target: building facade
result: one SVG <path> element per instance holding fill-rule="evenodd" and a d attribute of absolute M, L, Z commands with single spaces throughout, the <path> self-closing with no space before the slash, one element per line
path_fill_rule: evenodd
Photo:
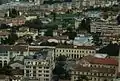
<path fill-rule="evenodd" d="M 65 55 L 67 58 L 72 59 L 77 59 L 88 55 L 92 55 L 96 54 L 96 50 L 94 46 L 79 46 L 65 45 L 59 45 L 61 46 L 57 46 L 55 49 L 55 57 L 57 57 L 61 55 Z"/>
<path fill-rule="evenodd" d="M 111 24 L 107 22 L 94 22 L 92 23 L 91 24 L 91 32 L 94 33 L 101 32 L 102 34 L 106 33 L 110 33 L 114 35 L 116 35 L 120 34 L 119 30 L 120 32 L 120 28 L 119 25 L 112 23 L 114 24 Z"/>
<path fill-rule="evenodd" d="M 107 81 L 105 80 L 109 81 L 113 81 L 116 76 L 117 72 L 118 65 L 118 61 L 112 58 L 99 58 L 91 56 L 87 56 L 81 60 L 74 65 L 72 70 L 71 73 L 72 77 L 71 75 L 71 81 L 75 81 L 80 79 L 80 78 L 89 80 L 90 81 Z"/>
<path fill-rule="evenodd" d="M 51 81 L 52 77 L 52 71 L 54 68 L 54 58 L 53 54 L 54 54 L 53 50 L 49 50 L 49 52 L 47 49 L 47 53 L 43 48 L 43 51 L 41 53 L 35 54 L 36 55 L 26 57 L 24 61 L 24 78 L 27 79 L 35 80 L 40 81 Z"/>

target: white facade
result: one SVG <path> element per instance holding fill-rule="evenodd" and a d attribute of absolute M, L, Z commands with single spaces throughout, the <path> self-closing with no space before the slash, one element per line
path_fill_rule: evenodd
<path fill-rule="evenodd" d="M 120 26 L 116 24 L 110 24 L 106 22 L 95 22 L 91 23 L 91 32 L 96 33 L 96 32 L 100 32 L 104 34 L 105 33 L 111 33 L 112 35 L 112 32 L 115 36 L 116 35 L 120 34 Z"/>
<path fill-rule="evenodd" d="M 4 67 L 5 66 L 9 63 L 10 59 L 9 53 L 6 51 L 2 52 L 0 54 L 0 67 Z"/>
<path fill-rule="evenodd" d="M 53 50 L 52 50 L 48 51 L 48 53 L 49 54 L 46 58 L 46 59 L 41 58 L 43 57 L 37 58 L 37 57 L 33 59 L 34 58 L 31 59 L 25 58 L 24 63 L 24 78 L 28 78 L 32 80 L 48 81 L 51 81 L 52 75 L 52 71 L 54 68 L 54 60 L 53 62 L 54 58 L 53 54 L 54 54 Z"/>

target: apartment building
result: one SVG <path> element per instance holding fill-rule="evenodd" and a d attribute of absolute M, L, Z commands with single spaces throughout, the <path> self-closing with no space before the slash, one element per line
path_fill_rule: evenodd
<path fill-rule="evenodd" d="M 77 62 L 76 63 L 73 67 L 72 71 L 71 72 L 72 77 L 71 75 L 71 81 L 75 81 L 82 77 L 83 75 L 85 80 L 86 79 L 90 81 L 107 81 L 105 80 L 109 81 L 113 81 L 113 80 L 116 76 L 117 73 L 118 61 L 113 58 L 100 58 L 91 56 L 87 56 L 81 60 Z"/>
<path fill-rule="evenodd" d="M 77 59 L 88 55 L 92 55 L 96 54 L 96 51 L 95 46 L 80 46 L 66 45 L 58 45 L 60 46 L 56 46 L 55 51 L 55 57 L 57 57 L 61 55 L 65 55 L 67 58 L 72 59 Z"/>
<path fill-rule="evenodd" d="M 115 22 L 111 23 L 102 21 L 98 22 L 97 21 L 92 23 L 91 24 L 91 31 L 92 33 L 101 32 L 102 34 L 109 33 L 116 35 L 119 35 L 120 34 L 119 30 L 120 32 L 120 26 L 114 23 Z"/>
<path fill-rule="evenodd" d="M 52 75 L 52 70 L 53 70 L 55 66 L 54 61 L 54 55 L 53 57 L 54 51 L 50 49 L 41 49 L 39 52 L 34 55 L 25 57 L 24 62 L 24 78 L 28 80 L 29 79 L 33 81 L 33 80 L 42 81 L 51 81 Z"/>

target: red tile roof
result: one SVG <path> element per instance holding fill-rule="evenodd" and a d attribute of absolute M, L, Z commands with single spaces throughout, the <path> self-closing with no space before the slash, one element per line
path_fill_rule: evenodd
<path fill-rule="evenodd" d="M 107 58 L 109 57 L 105 58 L 99 58 L 92 56 L 85 56 L 87 57 L 82 58 L 93 64 L 98 64 L 111 65 L 118 65 L 118 60 L 115 59 L 111 57 Z"/>
<path fill-rule="evenodd" d="M 69 49 L 67 48 L 79 49 L 87 49 L 92 50 L 96 50 L 96 47 L 94 46 L 80 46 L 68 45 L 59 45 L 55 47 L 60 48 L 65 48 Z"/>
<path fill-rule="evenodd" d="M 118 61 L 112 58 L 95 58 L 91 60 L 91 63 L 95 64 L 99 64 L 112 65 L 118 65 Z"/>

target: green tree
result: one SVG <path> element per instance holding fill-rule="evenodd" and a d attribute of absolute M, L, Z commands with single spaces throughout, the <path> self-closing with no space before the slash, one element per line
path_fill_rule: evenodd
<path fill-rule="evenodd" d="M 0 74 L 9 75 L 7 76 L 12 76 L 12 70 L 10 69 L 13 69 L 9 66 L 5 66 L 1 68 L 0 69 Z"/>
<path fill-rule="evenodd" d="M 54 12 L 51 12 L 52 17 L 53 15 L 53 21 L 56 21 L 56 15 L 57 15 L 55 11 L 53 11 Z"/>
<path fill-rule="evenodd" d="M 15 18 L 15 17 L 19 16 L 19 11 L 18 11 L 15 9 L 9 9 L 9 15 L 11 18 Z"/>
<path fill-rule="evenodd" d="M 8 41 L 7 41 L 10 45 L 14 44 L 17 39 L 18 41 L 18 37 L 17 34 L 11 33 L 8 37 Z"/>
<path fill-rule="evenodd" d="M 84 18 L 79 25 L 78 30 L 88 30 L 86 31 L 90 32 L 90 25 L 91 21 L 90 18 Z"/>
<path fill-rule="evenodd" d="M 45 33 L 45 36 L 53 36 L 53 31 L 50 27 Z"/>
<path fill-rule="evenodd" d="M 58 61 L 66 61 L 66 59 L 67 59 L 65 55 L 61 55 L 55 59 Z"/>

